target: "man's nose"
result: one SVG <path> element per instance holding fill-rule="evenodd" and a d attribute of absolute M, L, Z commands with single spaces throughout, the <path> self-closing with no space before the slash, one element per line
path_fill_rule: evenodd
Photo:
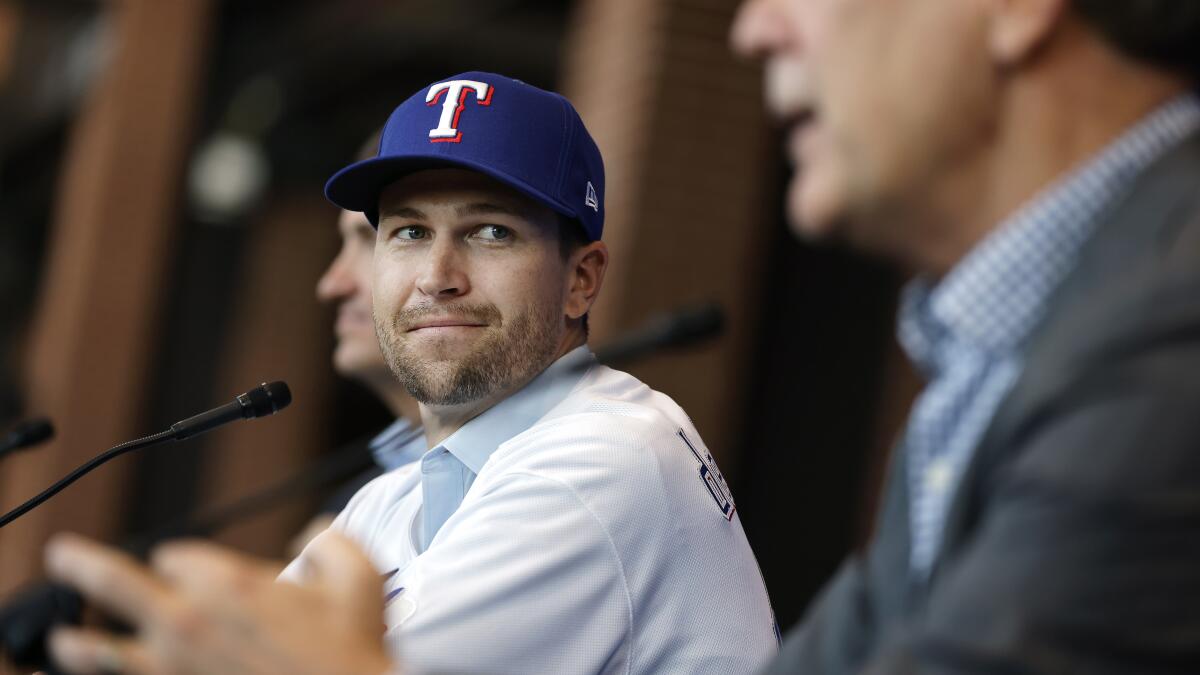
<path fill-rule="evenodd" d="M 333 302 L 352 295 L 356 291 L 357 285 L 354 275 L 350 274 L 343 254 L 339 254 L 321 276 L 316 286 L 316 297 L 323 302 Z"/>
<path fill-rule="evenodd" d="M 459 296 L 466 294 L 469 290 L 469 280 L 464 266 L 465 262 L 455 242 L 449 238 L 443 238 L 430 247 L 421 267 L 417 281 L 417 287 L 424 295 L 432 297 Z"/>
<path fill-rule="evenodd" d="M 759 58 L 785 46 L 789 38 L 788 27 L 788 20 L 778 0 L 745 0 L 739 9 L 731 28 L 730 41 L 733 50 L 744 57 Z"/>

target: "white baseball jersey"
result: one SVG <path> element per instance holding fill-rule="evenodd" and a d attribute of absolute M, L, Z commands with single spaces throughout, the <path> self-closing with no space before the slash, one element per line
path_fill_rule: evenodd
<path fill-rule="evenodd" d="M 474 419 L 415 463 L 390 472 L 369 483 L 351 501 L 333 525 L 358 541 L 387 578 L 387 642 L 411 673 L 752 673 L 777 651 L 778 636 L 766 589 L 724 480 L 687 416 L 669 397 L 654 391 L 630 375 L 592 363 L 584 370 L 571 365 L 592 358 L 584 346 L 559 360 L 524 388 Z M 302 574 L 304 554 L 284 571 L 284 579 Z"/>

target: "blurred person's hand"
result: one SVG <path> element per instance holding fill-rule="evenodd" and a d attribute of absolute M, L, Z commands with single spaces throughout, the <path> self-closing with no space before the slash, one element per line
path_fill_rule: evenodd
<path fill-rule="evenodd" d="M 330 673 L 377 675 L 394 671 L 383 645 L 383 580 L 361 551 L 342 535 L 329 531 L 309 545 L 307 579 L 303 585 L 275 582 L 279 569 L 273 564 L 204 542 L 170 543 L 157 549 L 148 568 L 123 553 L 75 535 L 58 535 L 46 548 L 46 565 L 52 577 L 76 587 L 87 599 L 134 627 L 134 635 L 117 635 L 91 628 L 58 628 L 51 634 L 50 649 L 58 664 L 70 672 L 277 674 Z"/>
<path fill-rule="evenodd" d="M 327 530 L 333 523 L 335 516 L 327 513 L 323 513 L 315 516 L 303 527 L 301 531 L 288 542 L 286 549 L 290 558 L 295 558 L 318 536 Z"/>

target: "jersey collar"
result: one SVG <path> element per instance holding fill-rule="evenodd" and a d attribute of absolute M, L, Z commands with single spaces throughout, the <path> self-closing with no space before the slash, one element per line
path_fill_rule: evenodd
<path fill-rule="evenodd" d="M 595 358 L 585 344 L 562 356 L 521 389 L 469 421 L 439 445 L 450 452 L 477 476 L 493 452 L 502 444 L 528 429 L 562 401 L 581 379 Z"/>

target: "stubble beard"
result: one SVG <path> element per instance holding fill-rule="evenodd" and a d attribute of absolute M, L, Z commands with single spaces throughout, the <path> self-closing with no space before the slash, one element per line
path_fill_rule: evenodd
<path fill-rule="evenodd" d="M 452 314 L 488 324 L 485 333 L 465 355 L 437 359 L 429 353 L 437 351 L 436 345 L 419 346 L 406 330 L 415 320 L 430 314 L 446 315 L 445 307 L 421 307 L 408 309 L 382 322 L 376 317 L 377 331 L 382 352 L 392 372 L 413 398 L 426 405 L 451 406 L 475 402 L 501 392 L 513 390 L 529 381 L 548 366 L 556 351 L 563 328 L 561 307 L 544 302 L 529 306 L 528 310 L 501 322 L 499 311 L 492 305 L 456 306 Z"/>

